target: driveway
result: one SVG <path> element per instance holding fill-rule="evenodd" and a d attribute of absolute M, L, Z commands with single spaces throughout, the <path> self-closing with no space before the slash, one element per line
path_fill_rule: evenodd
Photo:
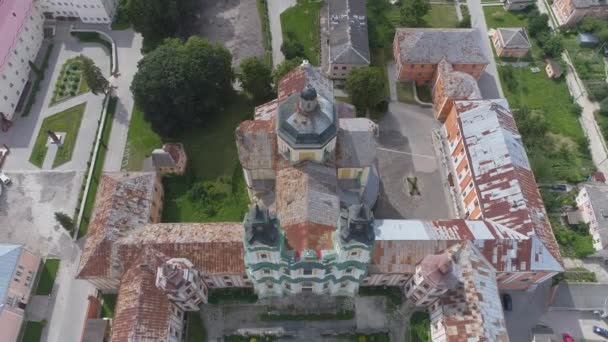
<path fill-rule="evenodd" d="M 500 291 L 501 295 L 507 293 L 511 296 L 513 310 L 504 312 L 505 319 L 508 333 L 511 341 L 530 341 L 530 330 L 536 326 L 540 318 L 547 310 L 551 286 L 551 279 L 538 285 L 536 289 L 532 291 Z"/>
<path fill-rule="evenodd" d="M 485 54 L 490 61 L 484 72 L 478 81 L 479 87 L 482 93 L 483 98 L 488 99 L 504 98 L 504 94 L 501 85 L 493 54 L 491 43 L 487 33 L 488 30 L 481 1 L 482 0 L 467 0 L 467 3 L 471 17 L 472 28 L 476 28 L 480 30 L 484 44 L 482 44 Z"/>
<path fill-rule="evenodd" d="M 282 36 L 282 32 L 280 18 L 280 14 L 287 9 L 295 5 L 297 0 L 267 0 L 269 14 L 269 18 L 272 40 L 272 49 L 273 65 L 277 65 L 284 60 L 284 56 L 280 49 L 283 41 Z"/>
<path fill-rule="evenodd" d="M 591 312 L 569 311 L 549 311 L 540 319 L 540 323 L 553 328 L 555 341 L 562 341 L 562 333 L 568 333 L 573 337 L 575 341 L 581 341 L 585 338 L 585 341 L 603 341 L 607 340 L 593 333 L 593 326 L 596 325 L 604 328 L 608 328 L 608 325 L 595 314 Z"/>
<path fill-rule="evenodd" d="M 244 58 L 255 56 L 263 56 L 264 50 L 262 39 L 261 24 L 257 8 L 257 2 L 250 0 L 233 0 L 211 1 L 201 0 L 200 18 L 198 22 L 198 34 L 206 38 L 212 42 L 220 43 L 230 50 L 233 56 L 233 65 L 237 67 Z"/>

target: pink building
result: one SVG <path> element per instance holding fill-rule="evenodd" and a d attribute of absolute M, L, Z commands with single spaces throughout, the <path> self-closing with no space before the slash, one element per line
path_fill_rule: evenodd
<path fill-rule="evenodd" d="M 25 309 L 30 297 L 31 291 L 40 263 L 40 258 L 30 252 L 20 245 L 0 244 L 0 340 L 3 342 L 12 342 L 17 340 L 24 319 Z"/>

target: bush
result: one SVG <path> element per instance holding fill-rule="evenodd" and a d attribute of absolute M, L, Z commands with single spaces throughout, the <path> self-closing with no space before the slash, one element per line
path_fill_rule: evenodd
<path fill-rule="evenodd" d="M 608 97 L 608 84 L 604 83 L 601 83 L 588 88 L 588 96 L 590 100 L 599 102 Z"/>
<path fill-rule="evenodd" d="M 305 50 L 304 46 L 291 35 L 288 32 L 288 38 L 282 43 L 281 47 L 281 51 L 284 55 L 286 59 L 290 60 L 299 57 L 305 57 Z"/>

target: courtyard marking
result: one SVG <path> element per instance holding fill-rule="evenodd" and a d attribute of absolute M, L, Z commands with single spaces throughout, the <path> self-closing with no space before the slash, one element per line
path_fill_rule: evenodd
<path fill-rule="evenodd" d="M 386 151 L 388 152 L 392 152 L 396 153 L 409 155 L 421 157 L 432 159 L 436 159 L 436 157 L 431 155 L 426 155 L 413 153 L 395 150 L 391 149 L 383 148 L 379 147 L 378 150 Z"/>

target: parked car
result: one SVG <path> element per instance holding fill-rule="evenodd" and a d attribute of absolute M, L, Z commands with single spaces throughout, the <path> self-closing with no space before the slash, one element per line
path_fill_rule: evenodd
<path fill-rule="evenodd" d="M 564 333 L 562 334 L 563 340 L 563 342 L 574 342 L 574 340 L 569 333 Z"/>
<path fill-rule="evenodd" d="M 4 172 L 0 172 L 0 180 L 3 184 L 7 185 L 11 184 L 12 181 L 11 180 Z"/>
<path fill-rule="evenodd" d="M 512 311 L 512 299 L 510 295 L 508 294 L 504 294 L 502 295 L 502 299 L 503 309 L 506 311 Z"/>
<path fill-rule="evenodd" d="M 593 326 L 593 332 L 596 334 L 605 338 L 608 338 L 608 329 L 602 328 L 598 326 Z"/>

